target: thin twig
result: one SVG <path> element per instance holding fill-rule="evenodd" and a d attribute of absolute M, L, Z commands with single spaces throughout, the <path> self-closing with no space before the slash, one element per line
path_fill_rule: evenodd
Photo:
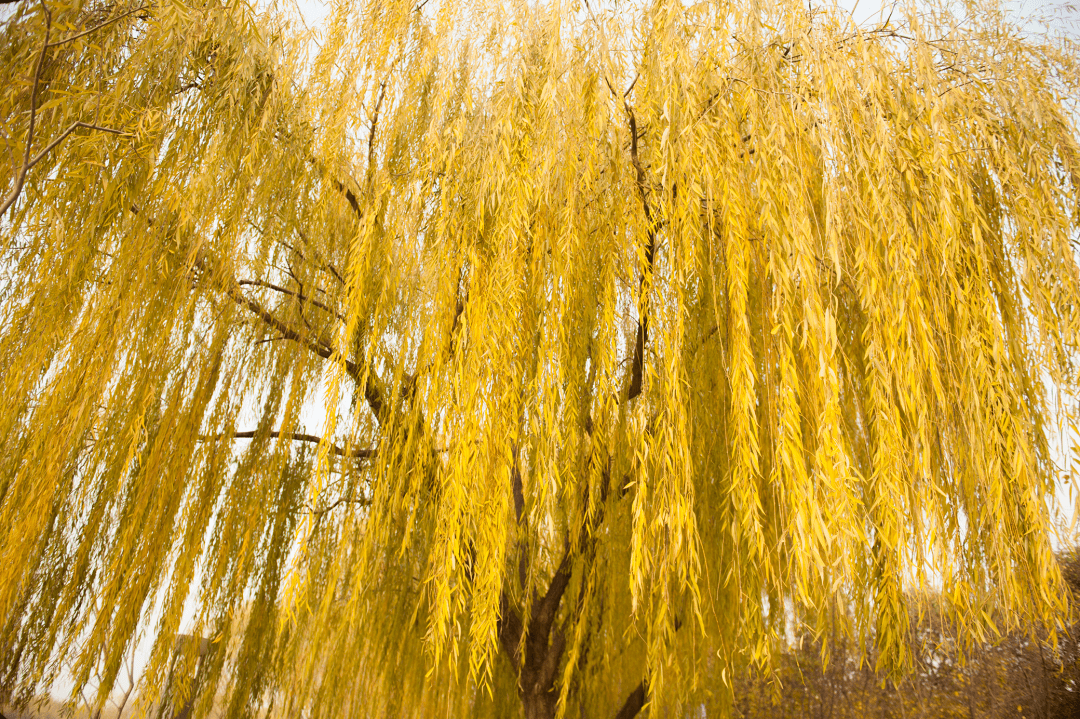
<path fill-rule="evenodd" d="M 134 13 L 149 9 L 150 5 L 144 5 L 128 11 L 118 16 L 102 22 L 97 25 L 69 37 L 49 43 L 45 47 L 56 47 L 73 41 L 96 31 L 108 25 L 116 22 Z"/>
<path fill-rule="evenodd" d="M 31 150 L 35 132 L 37 105 L 37 92 L 40 82 L 42 69 L 49 44 L 49 38 L 51 31 L 51 14 L 44 0 L 40 0 L 45 21 L 44 40 L 35 65 L 30 98 L 30 113 L 28 130 L 22 165 L 16 175 L 14 187 L 0 208 L 0 218 L 4 215 L 21 193 L 29 167 Z"/>
<path fill-rule="evenodd" d="M 339 456 L 364 459 L 374 457 L 378 450 L 370 448 L 343 448 L 336 445 L 330 444 L 331 451 Z M 322 437 L 305 433 L 285 432 L 275 430 L 267 433 L 267 436 L 314 443 L 322 443 Z M 229 434 L 212 435 L 203 439 L 228 438 L 233 439 L 253 439 L 259 434 L 258 430 L 236 432 Z"/>
<path fill-rule="evenodd" d="M 314 516 L 319 517 L 330 512 L 339 506 L 346 503 L 353 504 L 357 504 L 361 506 L 370 506 L 371 502 L 367 498 L 354 499 L 346 497 L 340 497 L 335 501 L 329 505 L 320 509 L 315 509 L 305 505 L 305 509 Z"/>
<path fill-rule="evenodd" d="M 126 132 L 113 128 L 78 121 L 73 123 L 60 135 L 51 142 L 32 159 L 27 166 L 27 171 L 40 161 L 53 149 L 77 129 L 81 128 L 99 131 L 117 135 L 123 137 L 135 137 L 132 133 Z"/>
<path fill-rule="evenodd" d="M 293 291 L 283 287 L 267 282 L 259 280 L 239 280 L 238 284 L 242 286 L 246 285 L 267 288 L 283 294 L 295 297 L 300 300 L 302 304 L 313 306 L 333 315 L 338 319 L 345 323 L 346 318 L 339 314 L 331 308 L 324 304 L 300 292 Z"/>

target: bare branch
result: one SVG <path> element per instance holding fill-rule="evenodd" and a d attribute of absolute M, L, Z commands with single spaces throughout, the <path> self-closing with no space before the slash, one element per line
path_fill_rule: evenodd
<path fill-rule="evenodd" d="M 638 685 L 629 695 L 616 715 L 615 719 L 633 719 L 641 711 L 644 706 L 649 686 L 648 678 L 644 678 Z M 682 623 L 681 619 L 676 616 L 674 623 L 674 628 L 677 632 L 681 627 Z"/>
<path fill-rule="evenodd" d="M 310 337 L 308 333 L 277 317 L 258 302 L 245 296 L 235 278 L 226 282 L 224 290 L 228 297 L 260 319 L 263 323 L 277 331 L 282 338 L 296 341 L 324 359 L 334 359 L 336 354 L 328 342 Z M 383 424 L 388 420 L 386 403 L 377 381 L 371 372 L 367 372 L 356 362 L 342 356 L 341 360 L 347 373 L 361 386 L 366 401 L 379 423 Z M 209 260 L 201 250 L 196 257 L 194 264 L 200 271 L 210 272 Z"/>
<path fill-rule="evenodd" d="M 344 448 L 331 444 L 330 448 L 335 455 L 353 458 L 373 458 L 378 451 L 373 448 Z M 272 430 L 266 434 L 270 437 L 277 437 L 299 441 L 318 443 L 323 441 L 321 437 L 309 434 L 292 432 L 283 432 L 279 430 Z M 210 438 L 253 439 L 260 433 L 256 430 L 248 430 L 225 435 L 214 435 Z"/>
<path fill-rule="evenodd" d="M 52 141 L 29 162 L 27 169 L 31 168 L 44 158 L 47 154 L 77 129 L 83 128 L 113 134 L 124 137 L 134 137 L 134 134 L 126 132 L 113 128 L 78 121 L 73 123 L 59 136 Z"/>
<path fill-rule="evenodd" d="M 376 130 L 381 106 L 385 96 L 385 92 L 388 80 L 384 80 L 380 85 L 378 97 L 374 109 L 368 141 L 368 159 L 367 176 L 366 181 L 369 186 L 373 180 L 374 168 L 374 143 L 376 135 Z"/>
<path fill-rule="evenodd" d="M 307 296 L 300 292 L 293 291 L 261 280 L 239 280 L 238 284 L 242 286 L 250 286 L 261 287 L 273 290 L 280 293 L 298 298 L 303 304 L 312 306 L 323 310 L 328 313 L 333 315 L 344 323 L 346 319 L 331 308 L 324 304 Z"/>
<path fill-rule="evenodd" d="M 629 104 L 624 100 L 624 108 L 627 114 L 631 138 L 630 150 L 632 163 L 634 167 L 636 183 L 642 203 L 647 225 L 647 235 L 648 239 L 645 254 L 645 267 L 639 279 L 639 315 L 633 359 L 631 369 L 631 377 L 627 397 L 628 402 L 641 394 L 642 388 L 644 361 L 644 348 L 648 338 L 649 317 L 647 296 L 649 279 L 653 270 L 655 258 L 657 225 L 648 200 L 646 175 L 640 160 L 638 148 L 638 134 L 635 114 Z"/>
<path fill-rule="evenodd" d="M 632 719 L 637 716 L 644 706 L 647 692 L 648 684 L 647 680 L 642 680 L 636 688 L 629 695 L 616 715 L 615 719 Z"/>
<path fill-rule="evenodd" d="M 150 8 L 150 5 L 142 5 L 117 16 L 69 37 L 49 43 L 45 47 L 57 47 L 73 41 L 94 32 L 118 21 L 130 15 Z"/>
<path fill-rule="evenodd" d="M 29 167 L 31 150 L 33 142 L 36 122 L 37 104 L 37 92 L 40 82 L 43 65 L 49 45 L 49 38 L 51 30 L 51 13 L 43 0 L 40 1 L 45 19 L 44 40 L 35 65 L 30 96 L 30 112 L 27 136 L 22 165 L 16 174 L 14 187 L 9 195 L 0 207 L 0 218 L 4 215 L 21 193 Z"/>

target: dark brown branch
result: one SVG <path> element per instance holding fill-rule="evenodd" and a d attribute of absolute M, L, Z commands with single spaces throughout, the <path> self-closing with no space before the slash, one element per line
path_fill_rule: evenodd
<path fill-rule="evenodd" d="M 546 592 L 533 609 L 533 614 L 529 632 L 530 639 L 541 640 L 546 643 L 550 633 L 551 626 L 571 577 L 573 564 L 571 549 L 568 547 L 557 569 L 550 582 Z"/>
<path fill-rule="evenodd" d="M 242 286 L 253 286 L 267 288 L 283 294 L 295 297 L 300 300 L 303 304 L 313 306 L 333 315 L 338 319 L 345 323 L 345 318 L 326 305 L 300 292 L 293 291 L 261 280 L 239 280 L 238 284 Z"/>
<path fill-rule="evenodd" d="M 332 359 L 335 353 L 332 348 L 320 342 L 314 341 L 288 324 L 275 317 L 258 303 L 245 297 L 237 289 L 235 299 L 265 323 L 279 332 L 283 338 L 297 341 L 325 359 Z M 362 368 L 355 362 L 343 357 L 343 363 L 348 374 L 355 380 L 363 384 L 364 398 L 380 423 L 385 420 L 384 411 L 385 405 L 381 392 L 372 377 L 365 378 Z"/>
<path fill-rule="evenodd" d="M 373 180 L 374 170 L 374 159 L 376 130 L 381 106 L 385 96 L 387 82 L 385 79 L 380 85 L 379 92 L 374 109 L 368 141 L 368 159 L 367 176 L 366 181 L 369 187 Z"/>
<path fill-rule="evenodd" d="M 60 46 L 92 33 L 124 18 L 132 14 L 149 9 L 150 5 L 142 5 L 142 6 L 132 9 L 117 16 L 69 37 L 49 43 L 46 47 L 55 47 Z"/>
<path fill-rule="evenodd" d="M 554 635 L 537 673 L 536 682 L 542 687 L 554 687 L 557 671 L 566 647 L 566 636 L 560 627 L 556 626 L 553 633 Z"/>
<path fill-rule="evenodd" d="M 641 199 L 646 220 L 647 243 L 645 254 L 645 267 L 639 279 L 639 313 L 629 387 L 627 391 L 627 402 L 640 395 L 642 389 L 644 365 L 644 349 L 648 339 L 648 327 L 649 321 L 647 296 L 649 280 L 653 271 L 656 248 L 656 233 L 658 225 L 649 202 L 647 177 L 640 159 L 638 142 L 640 138 L 635 113 L 626 98 L 638 80 L 639 74 L 631 84 L 627 91 L 620 96 L 605 76 L 605 81 L 613 98 L 621 102 L 627 115 L 630 134 L 630 154 L 635 173 L 635 182 Z"/>
<path fill-rule="evenodd" d="M 456 351 L 458 343 L 458 333 L 461 323 L 461 318 L 468 300 L 468 292 L 467 288 L 461 299 L 456 302 L 455 308 L 455 312 L 450 332 L 450 338 L 449 354 L 452 358 Z"/>
<path fill-rule="evenodd" d="M 370 448 L 351 448 L 347 449 L 331 444 L 331 450 L 335 455 L 353 458 L 373 458 L 378 450 Z M 292 440 L 316 443 L 322 442 L 322 438 L 315 435 L 291 432 L 283 432 L 279 430 L 274 430 L 267 433 L 267 437 L 279 437 Z M 225 437 L 235 439 L 252 439 L 258 435 L 258 430 L 235 432 L 229 435 L 216 435 L 220 437 Z"/>
<path fill-rule="evenodd" d="M 49 45 L 49 38 L 51 30 L 51 13 L 45 4 L 44 0 L 40 0 L 45 20 L 44 40 L 36 62 L 31 86 L 29 123 L 22 165 L 16 173 L 14 186 L 11 192 L 0 207 L 0 218 L 12 206 L 21 193 L 30 164 L 30 155 L 35 133 L 37 106 L 37 93 L 41 78 L 42 70 Z"/>
<path fill-rule="evenodd" d="M 233 300 L 250 311 L 267 325 L 277 331 L 283 338 L 299 342 L 324 359 L 331 359 L 334 355 L 333 348 L 319 341 L 313 340 L 290 324 L 276 317 L 256 301 L 245 297 L 237 286 L 228 293 Z M 344 362 L 347 374 L 355 378 L 361 373 L 357 364 L 345 358 Z"/>
<path fill-rule="evenodd" d="M 648 688 L 648 684 L 647 680 L 642 680 L 636 688 L 629 695 L 615 717 L 615 719 L 632 719 L 637 716 L 644 706 Z"/>
<path fill-rule="evenodd" d="M 324 359 L 334 359 L 336 352 L 327 344 L 309 337 L 307 333 L 296 329 L 293 325 L 278 318 L 256 301 L 245 296 L 238 285 L 234 280 L 232 285 L 227 287 L 226 292 L 233 301 L 249 310 L 265 324 L 278 332 L 282 338 L 296 341 Z M 386 415 L 387 407 L 381 390 L 378 386 L 375 378 L 366 373 L 358 363 L 343 357 L 342 361 L 348 375 L 361 385 L 366 401 L 379 423 L 383 424 L 389 419 Z M 196 260 L 196 266 L 203 270 L 207 270 L 205 257 L 200 255 Z"/>
<path fill-rule="evenodd" d="M 648 678 L 644 678 L 638 685 L 629 695 L 616 715 L 615 719 L 632 719 L 641 711 L 644 706 L 648 691 Z M 674 628 L 676 632 L 682 627 L 682 621 L 677 615 L 674 620 Z"/>
<path fill-rule="evenodd" d="M 515 459 L 512 471 L 512 489 L 515 513 L 516 520 L 520 523 L 522 521 L 524 512 L 524 500 L 522 476 L 519 468 L 515 451 Z"/>
<path fill-rule="evenodd" d="M 498 635 L 501 647 L 515 666 L 521 665 L 521 640 L 523 629 L 521 617 L 511 604 L 507 593 L 504 589 L 500 598 L 500 617 L 498 623 Z"/>
<path fill-rule="evenodd" d="M 327 178 L 335 189 L 344 195 L 358 219 L 362 219 L 362 214 L 358 198 L 354 192 L 346 186 L 343 180 L 331 174 L 325 163 L 309 152 L 305 152 L 306 158 L 324 178 Z M 353 179 L 354 184 L 357 184 Z"/>
<path fill-rule="evenodd" d="M 648 239 L 645 254 L 645 267 L 639 279 L 639 315 L 634 352 L 631 368 L 631 377 L 627 397 L 628 402 L 641 394 L 642 389 L 644 362 L 644 350 L 648 337 L 649 316 L 647 295 L 649 281 L 654 265 L 656 246 L 656 223 L 648 200 L 646 175 L 640 160 L 638 149 L 638 134 L 635 114 L 629 104 L 624 101 L 624 108 L 627 113 L 631 139 L 630 150 L 637 188 L 642 202 L 647 225 L 647 235 Z"/>
<path fill-rule="evenodd" d="M 331 181 L 335 188 L 344 195 L 358 218 L 362 216 L 362 214 L 358 200 L 355 194 L 350 189 L 345 186 L 343 182 L 336 178 L 331 178 Z"/>
<path fill-rule="evenodd" d="M 523 534 L 525 530 L 524 519 L 525 500 L 524 502 L 523 479 L 521 474 L 517 447 L 514 451 L 514 459 L 511 476 L 515 516 L 518 528 Z M 527 581 L 527 553 L 525 547 L 519 544 L 517 549 L 518 555 L 518 574 L 519 584 L 524 592 Z"/>

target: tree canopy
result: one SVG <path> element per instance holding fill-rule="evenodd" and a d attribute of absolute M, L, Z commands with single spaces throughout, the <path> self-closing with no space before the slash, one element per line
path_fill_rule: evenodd
<path fill-rule="evenodd" d="M 908 667 L 909 618 L 920 587 L 935 587 L 960 640 L 977 642 L 1009 627 L 1057 627 L 1068 608 L 1053 550 L 1056 433 L 1078 384 L 1080 179 L 1080 52 L 1066 40 L 1025 35 L 992 2 L 898 2 L 877 25 L 856 28 L 845 13 L 800 2 L 578 2 L 338 0 L 317 34 L 285 6 L 201 0 L 21 0 L 0 29 L 0 112 L 5 150 L 0 250 L 0 699 L 24 700 L 69 671 L 77 688 L 100 669 L 102 701 L 140 635 L 156 636 L 139 697 L 153 703 L 166 689 L 175 660 L 189 667 L 197 717 L 214 710 L 229 716 L 634 716 L 649 706 L 726 705 L 735 667 L 767 663 L 794 623 L 813 636 L 870 641 L 882 672 Z M 180 631 L 211 638 L 207 656 L 173 655 Z"/>

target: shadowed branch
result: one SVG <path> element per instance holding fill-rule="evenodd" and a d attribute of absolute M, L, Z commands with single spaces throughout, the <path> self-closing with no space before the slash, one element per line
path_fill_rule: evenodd
<path fill-rule="evenodd" d="M 331 450 L 335 455 L 354 458 L 370 458 L 376 456 L 377 450 L 373 448 L 344 448 L 330 443 Z M 278 437 L 291 440 L 315 443 L 319 443 L 323 441 L 322 437 L 310 434 L 291 432 L 283 432 L 279 430 L 274 430 L 267 433 L 268 437 Z M 225 434 L 215 435 L 206 438 L 254 439 L 259 433 L 256 429 Z"/>

